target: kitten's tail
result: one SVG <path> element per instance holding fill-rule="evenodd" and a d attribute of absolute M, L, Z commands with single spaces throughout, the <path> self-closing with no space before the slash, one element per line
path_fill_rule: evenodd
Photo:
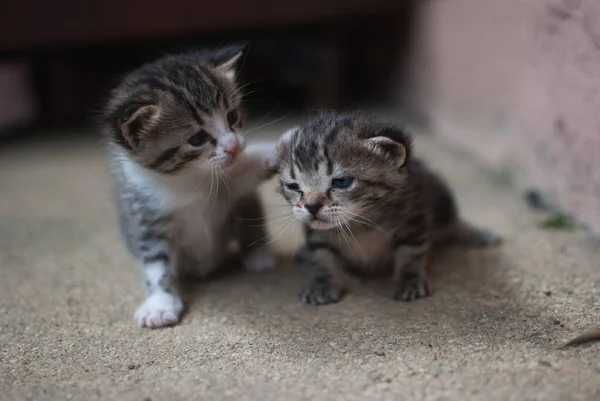
<path fill-rule="evenodd" d="M 489 230 L 475 226 L 462 220 L 460 220 L 445 229 L 438 235 L 437 242 L 447 242 L 456 243 L 467 246 L 480 248 L 497 246 L 502 243 L 502 239 L 500 236 Z"/>

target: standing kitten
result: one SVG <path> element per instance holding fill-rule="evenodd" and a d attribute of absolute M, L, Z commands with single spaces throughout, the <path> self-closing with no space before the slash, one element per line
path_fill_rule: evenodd
<path fill-rule="evenodd" d="M 427 296 L 430 292 L 426 270 L 426 261 L 432 243 L 444 240 L 454 240 L 474 246 L 488 246 L 501 242 L 494 234 L 470 226 L 460 220 L 452 194 L 445 184 L 419 161 L 411 157 L 411 138 L 399 128 L 377 122 L 361 114 L 338 115 L 328 114 L 316 118 L 302 126 L 288 131 L 282 138 L 280 146 L 280 192 L 292 206 L 292 215 L 306 225 L 307 256 L 315 267 L 316 273 L 314 279 L 300 294 L 306 304 L 318 305 L 336 302 L 341 298 L 344 288 L 340 274 L 343 268 L 359 274 L 393 274 L 395 288 L 394 299 L 408 301 Z"/>
<path fill-rule="evenodd" d="M 243 152 L 243 140 L 240 91 L 235 81 L 237 61 L 242 57 L 244 49 L 232 47 L 213 52 L 169 56 L 144 66 L 128 75 L 114 91 L 104 113 L 103 127 L 110 144 L 110 154 L 113 164 L 121 231 L 128 248 L 141 265 L 149 297 L 135 311 L 135 318 L 139 325 L 154 328 L 170 325 L 179 321 L 183 306 L 176 280 L 182 274 L 205 275 L 215 270 L 223 260 L 228 242 L 233 238 L 237 239 L 245 257 L 245 267 L 252 270 L 272 268 L 276 262 L 269 253 L 252 247 L 255 242 L 265 237 L 264 230 L 241 225 L 242 221 L 262 218 L 261 205 L 254 190 L 268 175 L 266 168 L 275 155 L 275 146 L 270 144 L 249 145 Z"/>

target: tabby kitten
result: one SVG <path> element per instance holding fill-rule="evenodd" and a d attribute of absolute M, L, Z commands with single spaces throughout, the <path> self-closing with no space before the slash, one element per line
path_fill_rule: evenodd
<path fill-rule="evenodd" d="M 402 129 L 376 121 L 363 114 L 325 114 L 285 133 L 280 142 L 280 192 L 292 206 L 292 215 L 306 226 L 306 246 L 304 258 L 309 258 L 315 268 L 315 275 L 312 281 L 300 294 L 306 304 L 320 305 L 339 301 L 345 290 L 340 274 L 344 269 L 361 275 L 378 274 L 393 274 L 396 300 L 409 301 L 428 296 L 430 291 L 426 270 L 426 261 L 432 244 L 439 241 L 454 240 L 473 246 L 490 246 L 501 242 L 495 234 L 465 224 L 459 217 L 453 196 L 447 186 L 419 161 L 411 156 L 411 137 Z"/>
<path fill-rule="evenodd" d="M 271 174 L 267 168 L 275 159 L 276 145 L 267 143 L 250 145 L 244 150 L 244 136 L 242 128 L 241 93 L 236 83 L 236 64 L 245 52 L 243 47 L 231 47 L 216 51 L 169 56 L 143 66 L 125 77 L 122 82 L 113 92 L 104 113 L 103 128 L 108 141 L 116 186 L 117 204 L 122 235 L 127 246 L 142 267 L 148 296 L 135 313 L 135 319 L 141 327 L 157 328 L 178 322 L 184 306 L 178 288 L 178 278 L 185 275 L 205 276 L 220 267 L 229 239 L 237 238 L 244 257 L 245 267 L 253 271 L 274 267 L 275 261 L 266 248 L 258 249 L 253 244 L 266 236 L 261 227 L 250 227 L 245 221 L 262 218 L 262 208 L 254 189 Z"/>

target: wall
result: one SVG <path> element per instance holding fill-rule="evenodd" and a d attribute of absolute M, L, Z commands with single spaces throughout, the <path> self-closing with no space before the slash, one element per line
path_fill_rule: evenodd
<path fill-rule="evenodd" d="M 431 112 L 436 133 L 459 146 L 466 148 L 482 160 L 509 175 L 518 185 L 539 187 L 555 198 L 565 210 L 577 213 L 580 219 L 600 233 L 600 0 L 440 0 L 429 2 L 424 14 L 424 30 L 423 45 L 428 51 L 428 108 Z"/>
<path fill-rule="evenodd" d="M 0 64 L 0 136 L 5 130 L 21 124 L 31 124 L 36 116 L 36 106 L 33 95 L 31 77 L 31 71 L 25 63 L 19 62 L 4 62 Z"/>

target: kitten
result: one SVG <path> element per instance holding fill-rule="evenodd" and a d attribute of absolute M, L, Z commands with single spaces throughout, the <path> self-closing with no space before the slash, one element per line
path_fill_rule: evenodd
<path fill-rule="evenodd" d="M 460 219 L 453 197 L 447 186 L 418 160 L 411 156 L 411 137 L 402 129 L 376 121 L 363 114 L 324 114 L 284 134 L 279 146 L 280 192 L 292 206 L 292 215 L 306 226 L 306 255 L 315 267 L 315 275 L 312 281 L 300 294 L 306 304 L 319 305 L 337 302 L 343 296 L 342 269 L 362 275 L 379 274 L 394 275 L 394 300 L 409 301 L 428 296 L 430 292 L 425 263 L 433 243 L 452 240 L 475 246 L 491 246 L 499 243 L 500 239 L 492 233 L 468 225 Z"/>
<path fill-rule="evenodd" d="M 126 76 L 114 91 L 104 111 L 103 130 L 108 140 L 116 187 L 117 205 L 121 230 L 125 243 L 142 268 L 148 296 L 135 313 L 135 319 L 141 327 L 157 328 L 178 322 L 184 306 L 178 288 L 178 278 L 189 274 L 203 277 L 217 269 L 222 262 L 229 240 L 236 238 L 243 253 L 245 268 L 252 270 L 274 268 L 275 260 L 267 251 L 253 246 L 256 241 L 266 238 L 262 228 L 249 226 L 248 221 L 262 218 L 262 208 L 254 189 L 271 174 L 267 168 L 272 164 L 276 154 L 275 144 L 251 144 L 244 150 L 244 136 L 242 128 L 241 93 L 236 81 L 236 65 L 244 53 L 243 47 L 229 47 L 217 51 L 169 56 L 144 66 Z"/>

